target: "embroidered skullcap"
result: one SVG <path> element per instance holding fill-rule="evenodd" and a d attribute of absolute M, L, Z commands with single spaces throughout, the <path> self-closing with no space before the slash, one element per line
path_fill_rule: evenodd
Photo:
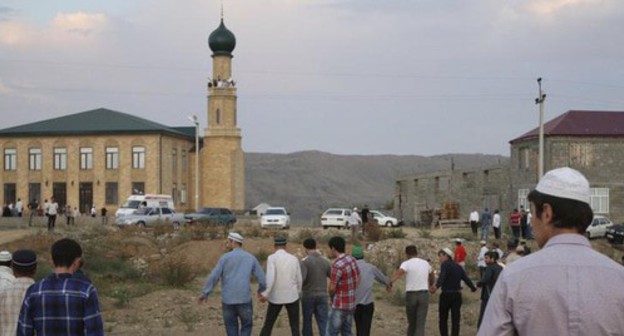
<path fill-rule="evenodd" d="M 12 266 L 25 269 L 29 269 L 37 265 L 37 257 L 35 252 L 30 250 L 17 250 L 13 255 Z"/>
<path fill-rule="evenodd" d="M 243 236 L 238 233 L 234 232 L 230 232 L 228 235 L 228 239 L 242 244 L 244 239 Z"/>
<path fill-rule="evenodd" d="M 453 258 L 453 252 L 448 248 L 446 247 L 440 250 L 440 252 L 442 252 L 449 256 L 451 258 Z"/>
<path fill-rule="evenodd" d="M 278 236 L 274 238 L 274 245 L 285 245 L 287 244 L 287 240 L 286 237 Z"/>
<path fill-rule="evenodd" d="M 540 180 L 535 189 L 540 193 L 562 198 L 575 200 L 589 204 L 590 189 L 588 180 L 578 171 L 568 167 L 561 167 L 547 172 Z"/>

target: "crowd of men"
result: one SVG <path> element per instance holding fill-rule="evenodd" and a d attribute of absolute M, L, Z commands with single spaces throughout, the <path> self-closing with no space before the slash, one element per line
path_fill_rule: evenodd
<path fill-rule="evenodd" d="M 533 216 L 532 228 L 539 251 L 534 252 L 516 238 L 509 240 L 506 253 L 494 241 L 489 248 L 485 239 L 481 241 L 478 259 L 480 278 L 475 285 L 464 270 L 467 254 L 461 240 L 456 240 L 455 252 L 445 246 L 437 252 L 441 270 L 437 276 L 429 260 L 420 259 L 416 245 L 405 246 L 406 258 L 390 278 L 364 259 L 365 249 L 355 244 L 347 255 L 345 238 L 334 236 L 328 242 L 328 260 L 319 250 L 315 240 L 311 238 L 304 240 L 305 255 L 302 259 L 288 252 L 288 240 L 282 236 L 274 239 L 275 252 L 268 257 L 266 273 L 256 257 L 243 249 L 244 237 L 234 231 L 227 234 L 227 251 L 217 262 L 201 291 L 199 302 L 204 303 L 220 281 L 223 319 L 227 335 L 251 335 L 253 324 L 252 277 L 258 281 L 256 295 L 259 302 L 268 306 L 260 335 L 270 335 L 282 308 L 286 308 L 292 335 L 313 335 L 313 319 L 320 335 L 351 335 L 354 323 L 356 335 L 370 335 L 375 308 L 373 286 L 376 281 L 391 291 L 396 280 L 405 277 L 405 310 L 408 336 L 424 334 L 431 295 L 441 290 L 438 306 L 438 329 L 441 336 L 449 335 L 448 318 L 451 322 L 450 335 L 459 335 L 463 288 L 468 287 L 474 292 L 481 287 L 481 308 L 478 321 L 478 335 L 623 335 L 624 292 L 619 287 L 624 281 L 624 267 L 594 250 L 583 233 L 594 217 L 589 202 L 589 183 L 583 175 L 569 168 L 559 168 L 547 173 L 528 196 Z M 36 283 L 33 279 L 37 265 L 37 257 L 32 250 L 0 251 L 0 335 L 103 335 L 103 326 L 96 290 L 90 279 L 80 271 L 83 265 L 82 250 L 77 242 L 66 238 L 53 243 L 51 250 L 54 272 Z"/>

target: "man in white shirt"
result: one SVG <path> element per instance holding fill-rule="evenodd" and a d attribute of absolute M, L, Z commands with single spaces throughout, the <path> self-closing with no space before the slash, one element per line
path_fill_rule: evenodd
<path fill-rule="evenodd" d="M 469 222 L 473 233 L 475 237 L 477 236 L 479 221 L 479 214 L 477 210 L 474 210 L 470 213 L 469 218 Z"/>
<path fill-rule="evenodd" d="M 51 199 L 47 209 L 48 221 L 48 231 L 53 231 L 55 226 L 55 223 L 58 212 L 58 204 L 53 196 Z"/>
<path fill-rule="evenodd" d="M 261 336 L 267 336 L 271 335 L 274 323 L 276 321 L 283 306 L 286 307 L 287 312 L 292 335 L 299 335 L 299 295 L 302 289 L 302 275 L 299 260 L 293 255 L 286 251 L 287 241 L 285 237 L 275 237 L 274 242 L 275 252 L 269 256 L 267 262 L 266 283 L 266 290 L 260 294 L 260 301 L 264 302 L 268 300 L 268 306 L 265 321 L 262 329 L 260 333 Z"/>
<path fill-rule="evenodd" d="M 351 230 L 352 240 L 354 241 L 356 240 L 358 236 L 358 232 L 360 231 L 360 226 L 362 222 L 361 218 L 358 212 L 358 208 L 356 206 L 352 211 L 351 215 L 348 220 L 348 224 Z"/>
<path fill-rule="evenodd" d="M 17 210 L 18 217 L 22 217 L 23 211 L 23 201 L 22 203 L 21 198 L 18 198 L 17 202 L 15 206 Z"/>
<path fill-rule="evenodd" d="M 425 324 L 427 315 L 430 296 L 429 290 L 434 284 L 434 276 L 432 266 L 425 260 L 417 257 L 417 249 L 415 245 L 409 245 L 404 249 L 408 259 L 402 263 L 393 276 L 391 283 L 393 283 L 402 276 L 406 275 L 405 285 L 406 297 L 406 312 L 408 323 L 407 335 L 424 336 L 425 332 Z"/>
<path fill-rule="evenodd" d="M 486 245 L 486 241 L 481 239 L 480 244 L 481 248 L 480 249 L 477 261 L 477 265 L 479 269 L 480 275 L 480 279 L 482 278 L 484 273 L 487 266 L 487 265 L 485 261 L 485 255 L 488 250 L 489 250 Z"/>
<path fill-rule="evenodd" d="M 492 226 L 494 230 L 495 238 L 496 239 L 500 239 L 501 237 L 501 217 L 498 209 L 497 208 L 494 212 L 494 213 L 492 221 Z"/>

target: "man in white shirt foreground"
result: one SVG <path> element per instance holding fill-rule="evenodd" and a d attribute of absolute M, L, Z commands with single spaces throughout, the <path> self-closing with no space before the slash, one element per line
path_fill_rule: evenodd
<path fill-rule="evenodd" d="M 286 251 L 287 241 L 285 237 L 275 237 L 274 242 L 275 252 L 269 256 L 267 262 L 266 283 L 266 290 L 260 294 L 260 299 L 262 303 L 268 300 L 268 306 L 265 320 L 260 336 L 267 336 L 271 335 L 274 323 L 275 323 L 283 306 L 286 307 L 287 312 L 292 335 L 300 335 L 299 324 L 299 294 L 302 289 L 302 276 L 299 261 L 296 257 Z"/>
<path fill-rule="evenodd" d="M 590 205 L 590 185 L 586 178 L 578 171 L 565 167 L 550 171 L 543 176 L 534 190 L 529 193 L 528 198 L 533 216 L 532 223 L 535 238 L 540 250 L 518 260 L 503 270 L 490 297 L 478 335 L 482 336 L 527 335 L 621 335 L 624 330 L 624 291 L 620 288 L 624 280 L 624 268 L 606 256 L 593 250 L 584 233 L 594 217 Z"/>
<path fill-rule="evenodd" d="M 406 275 L 405 285 L 406 297 L 406 312 L 408 323 L 408 328 L 407 335 L 424 336 L 425 332 L 425 324 L 427 315 L 430 296 L 429 289 L 434 283 L 434 276 L 432 266 L 425 260 L 417 257 L 417 249 L 415 245 L 409 245 L 404 249 L 408 259 L 403 262 L 392 277 L 392 284 L 402 276 Z"/>

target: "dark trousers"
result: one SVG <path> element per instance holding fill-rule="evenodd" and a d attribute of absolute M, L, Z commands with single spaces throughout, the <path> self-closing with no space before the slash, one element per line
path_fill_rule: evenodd
<path fill-rule="evenodd" d="M 495 239 L 500 239 L 501 237 L 501 232 L 500 227 L 498 228 L 494 227 L 493 230 L 494 228 Z"/>
<path fill-rule="evenodd" d="M 439 330 L 441 336 L 448 336 L 448 321 L 449 309 L 451 313 L 451 336 L 459 336 L 460 324 L 460 311 L 462 303 L 462 297 L 461 292 L 457 291 L 458 292 L 442 292 L 440 296 L 439 305 Z"/>
<path fill-rule="evenodd" d="M 470 221 L 471 228 L 473 233 L 475 236 L 477 235 L 479 222 L 475 221 Z"/>
<path fill-rule="evenodd" d="M 520 238 L 520 231 L 521 227 L 519 225 L 517 226 L 511 226 L 513 236 L 515 237 L 513 238 Z"/>
<path fill-rule="evenodd" d="M 48 230 L 53 230 L 55 226 L 55 223 L 57 215 L 48 215 Z"/>
<path fill-rule="evenodd" d="M 292 336 L 300 336 L 299 327 L 299 300 L 288 304 L 274 304 L 269 301 L 268 305 L 265 321 L 262 329 L 259 336 L 269 336 L 271 335 L 274 324 L 276 321 L 283 306 L 285 306 L 287 311 Z"/>
<path fill-rule="evenodd" d="M 374 312 L 374 302 L 366 305 L 358 304 L 355 311 L 354 315 L 356 330 L 356 336 L 369 336 L 371 331 L 372 320 Z"/>
<path fill-rule="evenodd" d="M 480 312 L 478 322 L 477 329 L 477 331 L 480 326 L 482 322 L 483 317 L 488 301 L 489 300 L 486 300 L 482 299 L 481 302 Z M 484 287 L 482 290 L 486 290 Z"/>

